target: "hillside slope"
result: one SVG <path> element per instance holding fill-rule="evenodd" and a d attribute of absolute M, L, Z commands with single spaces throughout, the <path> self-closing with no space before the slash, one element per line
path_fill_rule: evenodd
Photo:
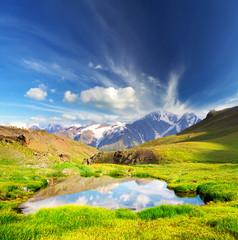
<path fill-rule="evenodd" d="M 156 139 L 152 140 L 132 149 L 122 151 L 118 151 L 110 154 L 111 158 L 104 160 L 107 162 L 125 164 L 146 164 L 150 163 L 155 164 L 159 164 L 171 162 L 198 162 L 221 163 L 238 163 L 238 107 L 232 107 L 234 108 L 225 109 L 221 111 L 210 111 L 205 119 L 193 126 L 186 129 L 179 134 Z M 100 162 L 102 162 L 102 156 L 100 156 Z M 97 162 L 94 157 L 93 162 Z"/>
<path fill-rule="evenodd" d="M 51 134 L 44 130 L 36 130 L 22 129 L 11 127 L 6 127 L 0 126 L 0 158 L 21 158 L 29 164 L 38 163 L 45 164 L 48 162 L 63 162 L 68 161 L 81 162 L 85 157 L 89 157 L 93 155 L 99 151 L 94 148 L 89 146 L 70 139 Z"/>

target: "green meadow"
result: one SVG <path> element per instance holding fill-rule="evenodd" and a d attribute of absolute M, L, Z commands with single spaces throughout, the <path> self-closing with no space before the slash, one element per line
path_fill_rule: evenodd
<path fill-rule="evenodd" d="M 119 239 L 238 239 L 238 186 L 237 182 L 238 164 L 225 163 L 221 164 L 201 163 L 177 163 L 161 165 L 153 165 L 123 166 L 111 164 L 98 164 L 87 166 L 74 163 L 67 163 L 52 165 L 45 169 L 21 167 L 16 164 L 10 166 L 9 161 L 1 161 L 1 186 L 0 239 Z M 109 175 L 115 177 L 131 176 L 136 177 L 151 177 L 166 181 L 169 188 L 174 189 L 177 194 L 184 193 L 199 193 L 204 199 L 210 202 L 204 206 L 177 205 L 179 206 L 164 205 L 136 212 L 125 209 L 113 210 L 82 206 L 68 206 L 55 208 L 43 209 L 34 214 L 24 215 L 17 213 L 14 208 L 47 184 L 47 179 L 58 177 L 69 177 L 61 172 L 65 168 L 71 169 L 84 177 Z M 29 188 L 29 192 L 22 191 L 21 187 Z"/>
<path fill-rule="evenodd" d="M 214 239 L 238 239 L 238 138 L 237 127 L 237 117 L 232 117 L 225 119 L 217 118 L 217 114 L 213 112 L 215 121 L 206 119 L 194 127 L 180 134 L 150 141 L 128 151 L 135 151 L 139 149 L 150 149 L 156 154 L 159 164 L 143 165 L 122 165 L 110 164 L 112 153 L 105 154 L 107 163 L 94 164 L 86 166 L 81 164 L 82 158 L 69 162 L 60 162 L 48 158 L 43 168 L 36 159 L 32 158 L 33 154 L 31 150 L 16 144 L 11 146 L 0 142 L 0 239 L 82 239 Z M 192 195 L 199 194 L 207 204 L 203 206 L 181 205 L 164 205 L 135 212 L 127 209 L 109 210 L 101 208 L 82 206 L 68 206 L 54 208 L 42 209 L 34 214 L 22 215 L 15 210 L 21 203 L 26 200 L 39 190 L 46 187 L 51 178 L 64 178 L 71 177 L 71 175 L 78 175 L 84 177 L 101 177 L 105 176 L 118 177 L 125 177 L 152 178 L 167 181 L 169 189 L 173 189 L 178 196 Z"/>

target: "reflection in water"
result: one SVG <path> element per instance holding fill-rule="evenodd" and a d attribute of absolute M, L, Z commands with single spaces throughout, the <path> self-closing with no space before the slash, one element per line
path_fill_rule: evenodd
<path fill-rule="evenodd" d="M 22 204 L 20 208 L 23 208 L 23 213 L 32 213 L 43 207 L 53 207 L 71 204 L 79 205 L 100 206 L 110 209 L 125 208 L 130 208 L 138 211 L 150 207 L 157 206 L 163 204 L 186 204 L 184 203 L 202 205 L 204 204 L 199 196 L 186 197 L 182 196 L 176 196 L 174 192 L 168 189 L 166 183 L 162 181 L 147 179 L 142 179 L 124 178 L 118 179 L 106 177 L 104 178 L 77 178 L 67 179 L 38 193 L 35 197 Z"/>

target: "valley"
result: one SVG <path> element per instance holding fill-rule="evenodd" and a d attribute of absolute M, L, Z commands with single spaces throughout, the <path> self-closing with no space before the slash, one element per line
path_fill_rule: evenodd
<path fill-rule="evenodd" d="M 192 1 L 186 0 L 63 0 L 7 1 L 1 0 L 0 8 L 0 240 L 238 240 L 238 79 L 238 0 L 209 0 Z"/>
<path fill-rule="evenodd" d="M 155 238 L 170 239 L 236 239 L 238 235 L 238 211 L 237 207 L 238 195 L 238 107 L 210 112 L 204 120 L 178 134 L 150 141 L 129 150 L 99 153 L 96 149 L 69 139 L 50 134 L 42 130 L 28 130 L 13 128 L 1 127 L 2 140 L 0 144 L 0 210 L 0 233 L 1 239 L 97 239 L 114 238 L 151 239 Z M 73 184 L 85 185 L 87 181 L 92 182 L 91 177 L 95 178 L 95 186 L 107 176 L 118 178 L 123 183 L 124 179 L 143 178 L 150 178 L 166 181 L 168 189 L 174 190 L 177 196 L 184 197 L 199 194 L 205 202 L 206 206 L 178 205 L 169 205 L 165 204 L 135 212 L 127 209 L 108 210 L 104 208 L 71 205 L 42 209 L 33 214 L 23 215 L 16 212 L 17 207 L 31 197 L 42 188 L 53 185 L 56 180 L 70 179 L 74 177 L 82 177 Z M 22 141 L 10 141 L 9 136 L 14 136 L 24 135 L 27 140 L 25 145 Z M 73 189 L 68 181 L 64 188 Z M 120 163 L 119 159 L 124 159 Z M 83 161 L 87 165 L 82 165 Z"/>

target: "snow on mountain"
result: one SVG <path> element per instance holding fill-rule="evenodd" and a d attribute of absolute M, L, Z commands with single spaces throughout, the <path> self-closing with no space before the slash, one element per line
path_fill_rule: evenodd
<path fill-rule="evenodd" d="M 38 123 L 36 123 L 28 125 L 28 128 L 33 130 L 37 130 L 41 129 Z"/>
<path fill-rule="evenodd" d="M 125 148 L 130 148 L 138 145 L 147 141 L 166 136 L 175 134 L 196 123 L 201 120 L 192 113 L 185 113 L 180 119 L 178 115 L 172 113 L 159 111 L 160 112 L 155 112 L 148 114 L 142 118 L 135 121 L 131 123 L 125 125 L 123 129 L 120 130 L 120 132 L 115 131 L 113 134 L 113 137 L 104 137 L 100 142 L 97 148 L 104 150 L 117 150 Z"/>
<path fill-rule="evenodd" d="M 196 123 L 200 121 L 200 120 L 195 114 L 191 113 L 186 113 L 180 117 L 178 115 L 167 112 L 159 111 L 150 113 L 139 119 L 138 119 L 131 123 L 126 124 L 118 122 L 111 124 L 103 123 L 101 124 L 97 123 L 93 123 L 89 125 L 77 127 L 73 126 L 65 128 L 59 125 L 49 125 L 46 130 L 54 133 L 61 136 L 70 138 L 97 148 L 103 150 L 116 150 L 130 148 L 138 145 L 147 141 L 166 136 L 175 134 Z M 59 129 L 57 132 L 57 128 Z"/>
<path fill-rule="evenodd" d="M 101 124 L 97 123 L 93 123 L 87 126 L 83 126 L 78 128 L 74 127 L 70 127 L 66 129 L 62 129 L 62 130 L 56 133 L 56 134 L 64 137 L 68 137 L 75 140 L 85 143 L 91 146 L 96 147 L 98 148 L 101 141 L 102 140 L 106 137 L 110 138 L 113 136 L 114 132 L 120 132 L 123 128 L 125 124 L 118 122 L 117 123 L 109 124 L 104 124 L 106 123 Z"/>
<path fill-rule="evenodd" d="M 63 129 L 63 126 L 59 124 L 50 124 L 44 129 L 47 131 L 51 133 L 54 133 L 59 131 Z"/>
<path fill-rule="evenodd" d="M 79 138 L 83 133 L 88 131 L 93 133 L 93 137 L 94 137 L 96 142 L 95 143 L 95 144 L 96 149 L 99 145 L 101 141 L 104 137 L 104 134 L 110 132 L 110 135 L 114 133 L 113 132 L 118 130 L 123 124 L 119 123 L 113 124 L 98 124 L 94 123 L 96 124 L 92 124 L 80 130 L 78 135 L 77 138 Z"/>

